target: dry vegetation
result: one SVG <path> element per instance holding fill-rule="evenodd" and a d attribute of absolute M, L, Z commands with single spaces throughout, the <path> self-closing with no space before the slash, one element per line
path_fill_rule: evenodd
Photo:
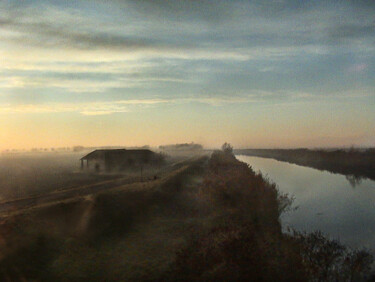
<path fill-rule="evenodd" d="M 347 150 L 340 149 L 336 150 L 320 150 L 298 149 L 253 149 L 237 150 L 235 153 L 253 156 L 257 156 L 267 158 L 272 158 L 281 161 L 292 163 L 303 166 L 306 166 L 335 173 L 339 173 L 348 176 L 348 180 L 353 184 L 360 181 L 360 178 L 369 178 L 375 180 L 375 148 L 364 149 L 362 150 L 351 148 Z"/>
<path fill-rule="evenodd" d="M 279 219 L 281 213 L 290 206 L 290 199 L 277 191 L 275 184 L 270 183 L 246 165 L 236 160 L 231 152 L 216 151 L 211 157 L 195 157 L 168 169 L 160 179 L 124 185 L 95 194 L 28 210 L 20 214 L 2 218 L 0 232 L 0 280 L 7 281 L 191 281 L 260 281 L 332 281 L 337 279 L 341 281 L 366 280 L 372 258 L 366 251 L 350 251 L 339 243 L 327 239 L 319 233 L 307 234 L 300 233 L 282 234 Z"/>
<path fill-rule="evenodd" d="M 57 152 L 55 153 L 39 153 L 17 154 L 9 154 L 0 156 L 0 202 L 18 198 L 22 198 L 44 194 L 50 192 L 81 186 L 115 178 L 119 176 L 113 175 L 91 175 L 79 173 L 79 159 L 83 153 L 75 153 Z"/>

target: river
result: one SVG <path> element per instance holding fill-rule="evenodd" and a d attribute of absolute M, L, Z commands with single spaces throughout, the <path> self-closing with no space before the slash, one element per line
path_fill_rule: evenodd
<path fill-rule="evenodd" d="M 238 155 L 236 159 L 248 163 L 256 172 L 260 171 L 278 185 L 279 190 L 294 196 L 295 200 L 293 205 L 298 207 L 298 208 L 283 215 L 281 219 L 284 231 L 288 226 L 300 231 L 311 231 L 320 230 L 331 238 L 340 240 L 343 243 L 353 248 L 366 248 L 375 251 L 375 181 L 364 179 L 359 181 L 355 181 L 343 175 L 333 174 L 328 172 L 269 159 L 257 157 Z"/>

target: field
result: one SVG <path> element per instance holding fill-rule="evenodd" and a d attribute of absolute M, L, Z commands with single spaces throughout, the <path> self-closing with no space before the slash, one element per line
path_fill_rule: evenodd
<path fill-rule="evenodd" d="M 255 280 L 274 281 L 321 281 L 354 278 L 357 282 L 367 277 L 373 259 L 366 251 L 351 251 L 338 242 L 329 240 L 319 233 L 307 234 L 300 233 L 282 234 L 279 218 L 282 213 L 289 209 L 292 202 L 288 196 L 279 192 L 275 184 L 269 182 L 246 165 L 238 161 L 229 153 L 218 151 L 209 156 L 196 156 L 167 165 L 158 179 L 152 179 L 123 184 L 114 181 L 112 186 L 97 192 L 24 208 L 19 213 L 2 214 L 0 226 L 0 279 L 4 281 L 206 281 L 220 280 L 231 281 Z"/>
<path fill-rule="evenodd" d="M 6 154 L 0 155 L 0 202 L 23 198 L 38 196 L 53 192 L 61 191 L 101 182 L 123 178 L 140 178 L 141 175 L 139 171 L 128 171 L 112 174 L 82 173 L 80 169 L 80 159 L 86 152 L 75 153 L 71 152 L 48 152 L 44 153 L 32 153 Z M 159 169 L 149 169 L 142 172 L 146 178 L 164 172 Z M 186 158 L 186 154 L 181 156 L 168 158 L 168 164 L 179 161 Z"/>
<path fill-rule="evenodd" d="M 102 176 L 98 175 L 94 177 L 86 174 L 79 173 L 79 158 L 83 155 L 76 153 L 29 153 L 27 154 L 8 154 L 0 156 L 0 201 L 4 201 L 19 198 L 34 196 L 86 184 L 93 183 L 97 181 L 112 178 L 114 176 Z"/>

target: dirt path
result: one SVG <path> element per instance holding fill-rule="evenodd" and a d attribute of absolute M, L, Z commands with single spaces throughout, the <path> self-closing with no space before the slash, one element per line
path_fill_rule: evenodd
<path fill-rule="evenodd" d="M 154 174 L 150 175 L 146 174 L 141 178 L 140 176 L 132 177 L 126 177 L 103 181 L 101 182 L 63 190 L 49 193 L 32 197 L 11 200 L 9 201 L 0 202 L 0 215 L 6 215 L 13 212 L 37 206 L 69 199 L 77 197 L 81 197 L 100 192 L 104 190 L 110 189 L 125 185 L 137 183 L 145 183 L 154 181 Z M 190 159 L 168 165 L 161 169 L 158 174 L 162 176 L 161 179 L 165 178 L 172 172 L 189 162 L 196 159 L 195 157 Z"/>
<path fill-rule="evenodd" d="M 105 181 L 103 182 L 92 184 L 70 189 L 59 191 L 37 196 L 13 200 L 0 203 L 0 214 L 8 213 L 13 211 L 20 210 L 28 208 L 39 205 L 46 204 L 52 202 L 60 201 L 72 198 L 79 196 L 84 196 L 102 191 L 107 189 L 112 188 L 123 185 L 141 182 L 147 182 L 151 180 L 146 180 L 142 181 L 140 177 L 127 177 L 118 179 Z"/>

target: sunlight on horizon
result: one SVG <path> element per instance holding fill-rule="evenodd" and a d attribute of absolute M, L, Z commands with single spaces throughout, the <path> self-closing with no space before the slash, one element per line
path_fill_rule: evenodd
<path fill-rule="evenodd" d="M 66 2 L 39 0 L 35 1 L 6 1 L 0 3 L 0 116 L 0 150 L 71 146 L 137 146 L 192 142 L 200 143 L 209 148 L 217 147 L 226 141 L 238 148 L 267 148 L 375 146 L 375 60 L 373 6 L 362 1 L 357 2 L 344 1 L 338 10 L 335 1 L 317 1 L 313 3 L 299 3 L 291 1 L 275 1 L 266 5 L 256 1 L 231 1 L 188 3 L 183 0 L 174 2 L 164 1 L 87 1 Z"/>

